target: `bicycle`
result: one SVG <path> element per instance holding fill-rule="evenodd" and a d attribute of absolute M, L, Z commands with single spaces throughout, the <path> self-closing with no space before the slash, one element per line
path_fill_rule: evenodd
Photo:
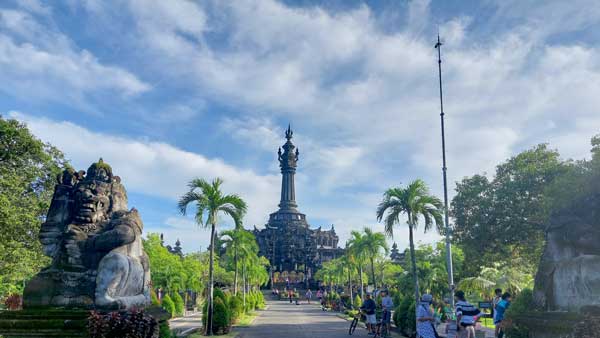
<path fill-rule="evenodd" d="M 387 324 L 383 322 L 383 319 L 376 324 L 376 331 L 374 337 L 375 338 L 384 338 L 389 337 L 389 334 Z"/>
<path fill-rule="evenodd" d="M 355 315 L 350 325 L 349 331 L 349 335 L 352 335 L 354 332 L 357 326 L 359 320 L 360 320 L 361 315 L 360 311 L 359 313 Z"/>

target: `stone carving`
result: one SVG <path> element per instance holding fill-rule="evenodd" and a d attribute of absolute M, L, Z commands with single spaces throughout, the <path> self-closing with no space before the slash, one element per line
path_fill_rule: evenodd
<path fill-rule="evenodd" d="M 553 214 L 548 228 L 546 245 L 535 282 L 535 297 L 538 304 L 548 311 L 578 311 L 589 312 L 593 307 L 600 308 L 600 244 L 600 192 L 580 198 L 570 206 Z"/>
<path fill-rule="evenodd" d="M 24 307 L 54 306 L 107 309 L 119 309 L 140 308 L 150 304 L 150 275 L 148 258 L 143 249 L 141 236 L 143 224 L 136 209 L 127 210 L 127 198 L 125 189 L 119 177 L 113 175 L 111 167 L 101 159 L 89 167 L 87 173 L 70 169 L 65 170 L 57 179 L 58 181 L 46 220 L 42 225 L 39 237 L 45 254 L 53 259 L 51 265 L 40 272 L 27 284 L 24 293 Z"/>

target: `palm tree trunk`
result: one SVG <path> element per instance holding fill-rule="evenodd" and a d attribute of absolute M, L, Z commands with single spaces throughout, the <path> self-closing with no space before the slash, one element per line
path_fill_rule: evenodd
<path fill-rule="evenodd" d="M 351 270 L 349 266 L 348 269 L 348 278 L 349 290 L 350 302 L 351 308 L 353 305 L 353 296 L 352 287 L 351 274 Z"/>
<path fill-rule="evenodd" d="M 413 278 L 414 282 L 415 292 L 415 298 L 416 304 L 420 303 L 419 302 L 419 286 L 417 273 L 416 262 L 413 235 L 413 226 L 409 224 L 409 239 L 410 247 L 411 261 Z"/>
<path fill-rule="evenodd" d="M 361 289 L 361 298 L 364 303 L 365 298 L 364 291 L 363 273 L 363 271 L 362 264 L 359 264 L 359 279 L 361 286 L 360 291 Z"/>
<path fill-rule="evenodd" d="M 244 310 L 246 307 L 246 286 L 245 288 L 246 282 L 246 266 L 244 262 L 242 265 L 242 270 L 243 296 L 243 300 Z"/>
<path fill-rule="evenodd" d="M 237 245 L 234 250 L 234 295 L 237 295 L 238 277 L 238 264 Z"/>
<path fill-rule="evenodd" d="M 209 287 L 208 304 L 207 311 L 208 309 L 207 318 L 207 330 L 206 334 L 209 336 L 212 336 L 212 323 L 213 319 L 214 293 L 214 250 L 216 230 L 216 224 L 213 223 L 211 226 L 210 254 L 209 259 Z"/>
<path fill-rule="evenodd" d="M 376 288 L 376 281 L 375 274 L 374 263 L 374 259 L 373 255 L 370 259 L 371 267 L 372 276 L 374 288 Z"/>

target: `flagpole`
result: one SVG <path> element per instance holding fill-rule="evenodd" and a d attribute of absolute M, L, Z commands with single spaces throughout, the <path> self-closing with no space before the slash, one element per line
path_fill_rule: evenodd
<path fill-rule="evenodd" d="M 438 33 L 437 42 L 435 46 L 438 52 L 438 63 L 439 85 L 440 107 L 441 132 L 442 144 L 443 165 L 442 169 L 443 175 L 444 201 L 445 214 L 446 250 L 446 255 L 449 287 L 450 293 L 450 303 L 453 309 L 454 307 L 454 288 L 455 290 L 453 271 L 452 256 L 450 236 L 449 213 L 448 199 L 447 178 L 446 152 L 445 133 L 443 101 L 441 59 L 441 48 L 442 44 Z"/>

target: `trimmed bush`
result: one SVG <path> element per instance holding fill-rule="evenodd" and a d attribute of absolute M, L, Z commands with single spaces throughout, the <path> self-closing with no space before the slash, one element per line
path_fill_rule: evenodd
<path fill-rule="evenodd" d="M 230 316 L 228 308 L 220 297 L 215 299 L 213 323 L 213 333 L 218 334 L 222 333 L 225 334 L 229 332 L 231 323 Z"/>
<path fill-rule="evenodd" d="M 231 315 L 232 322 L 240 318 L 244 313 L 243 301 L 242 296 L 238 295 L 236 296 L 232 296 L 229 303 L 229 307 Z"/>
<path fill-rule="evenodd" d="M 227 298 L 225 294 L 222 290 L 218 288 L 214 288 L 214 292 L 213 295 L 215 300 L 217 299 L 215 298 L 220 298 L 224 304 L 227 304 L 228 299 Z"/>
<path fill-rule="evenodd" d="M 506 335 L 512 338 L 529 338 L 529 329 L 515 322 L 515 319 L 519 318 L 523 315 L 532 312 L 535 308 L 533 294 L 532 290 L 528 289 L 524 289 L 515 299 L 507 310 L 505 315 L 507 324 Z"/>
<path fill-rule="evenodd" d="M 151 301 L 152 305 L 159 306 L 160 306 L 160 301 L 159 301 L 157 296 L 154 290 L 152 289 L 150 293 L 151 295 Z"/>
<path fill-rule="evenodd" d="M 362 300 L 360 296 L 358 295 L 356 295 L 354 299 L 354 304 L 353 304 L 355 308 L 360 308 L 362 305 Z"/>
<path fill-rule="evenodd" d="M 412 297 L 408 296 L 403 298 L 399 306 L 395 308 L 393 320 L 395 324 L 399 329 L 402 334 L 406 336 L 411 336 L 416 330 L 416 320 L 415 303 Z"/>
<path fill-rule="evenodd" d="M 166 322 L 160 323 L 159 328 L 159 338 L 169 338 L 173 337 L 172 333 L 169 326 L 168 321 L 164 321 Z"/>
<path fill-rule="evenodd" d="M 257 309 L 263 309 L 267 306 L 266 305 L 263 293 L 259 291 L 256 291 L 257 305 Z"/>
<path fill-rule="evenodd" d="M 168 294 L 163 297 L 161 307 L 171 314 L 172 317 L 176 316 L 175 315 L 175 305 L 173 301 L 169 295 Z"/>
<path fill-rule="evenodd" d="M 184 315 L 185 306 L 182 297 L 177 293 L 178 292 L 174 293 L 172 299 L 174 303 L 175 315 L 178 317 L 180 317 Z"/>

